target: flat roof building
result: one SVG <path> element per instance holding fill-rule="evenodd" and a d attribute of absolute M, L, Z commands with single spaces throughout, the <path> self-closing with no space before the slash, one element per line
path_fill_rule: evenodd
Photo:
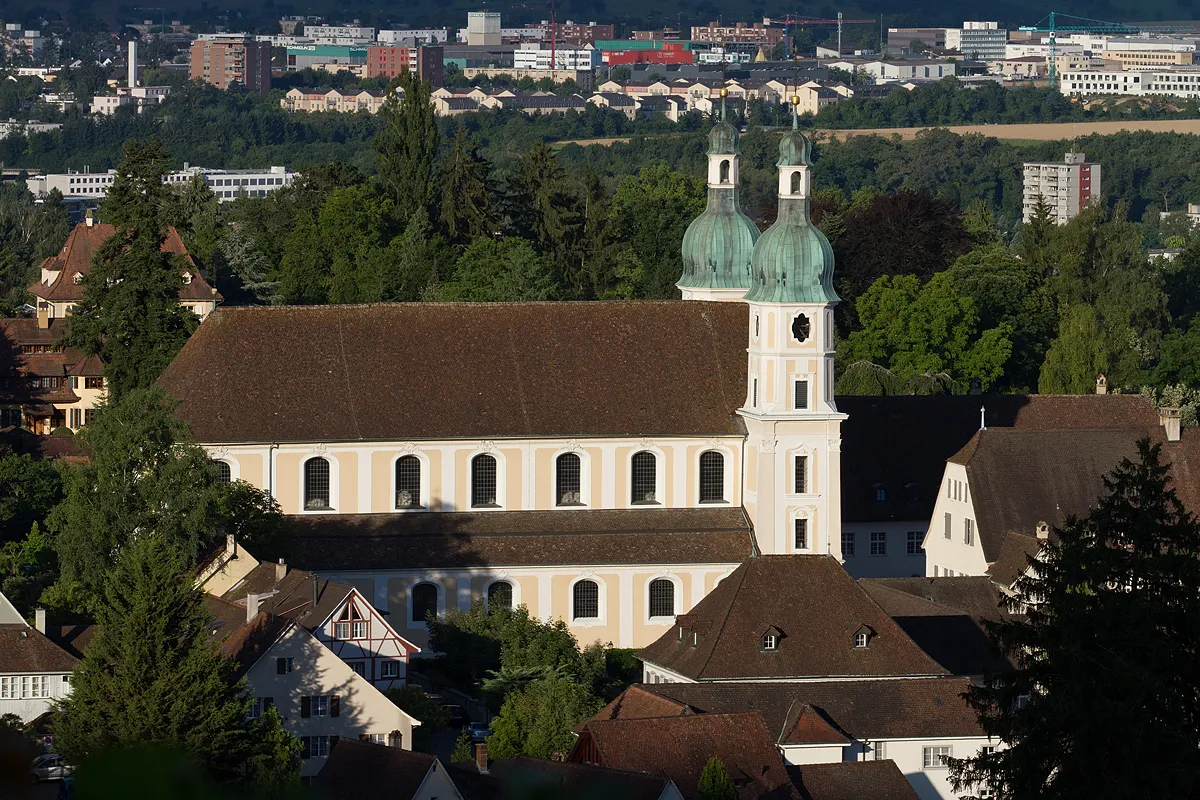
<path fill-rule="evenodd" d="M 255 41 L 254 37 L 244 34 L 219 34 L 198 39 L 191 44 L 189 77 L 193 80 L 200 80 L 222 89 L 240 84 L 260 96 L 266 96 L 270 91 L 271 68 L 271 47 L 269 43 Z"/>
<path fill-rule="evenodd" d="M 1026 162 L 1023 167 L 1023 221 L 1028 223 L 1032 218 L 1040 197 L 1050 208 L 1053 219 L 1060 225 L 1079 215 L 1081 211 L 1096 201 L 1101 190 L 1101 165 L 1085 163 L 1085 153 L 1067 152 L 1063 162 Z"/>

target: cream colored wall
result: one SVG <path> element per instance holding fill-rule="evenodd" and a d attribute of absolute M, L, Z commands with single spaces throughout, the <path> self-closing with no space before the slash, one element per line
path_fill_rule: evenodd
<path fill-rule="evenodd" d="M 983 575 L 989 566 L 982 547 L 979 526 L 972 500 L 966 467 L 960 464 L 947 462 L 939 493 L 924 542 L 925 556 L 925 574 L 932 577 L 936 571 L 938 576 Z M 970 546 L 964 542 L 964 522 L 967 518 L 975 521 L 974 540 Z M 950 514 L 951 523 L 949 540 L 945 536 L 945 514 Z M 952 481 L 958 482 L 961 487 L 957 495 L 953 490 Z"/>
<path fill-rule="evenodd" d="M 355 739 L 364 734 L 389 734 L 400 731 L 403 749 L 412 749 L 412 719 L 367 681 L 357 675 L 331 651 L 300 626 L 294 626 L 279 639 L 247 673 L 249 691 L 256 698 L 270 697 L 283 719 L 285 729 L 296 736 L 331 735 Z M 338 717 L 301 717 L 301 696 L 340 696 L 340 713 Z M 315 775 L 324 764 L 325 758 L 309 758 L 302 763 L 302 775 Z M 295 672 L 277 675 L 276 659 L 280 657 L 292 657 L 296 665 Z"/>
<path fill-rule="evenodd" d="M 647 448 L 660 457 L 658 505 L 671 508 L 694 507 L 698 504 L 699 453 L 712 448 L 725 453 L 726 504 L 735 507 L 742 504 L 741 436 L 715 437 L 571 440 L 545 439 L 351 443 L 222 445 L 218 443 L 205 444 L 211 456 L 229 462 L 233 476 L 274 494 L 284 513 L 329 513 L 302 509 L 302 478 L 304 461 L 319 455 L 330 461 L 333 513 L 385 513 L 394 511 L 394 462 L 402 455 L 412 453 L 422 460 L 422 492 L 429 511 L 470 511 L 470 467 L 472 458 L 480 452 L 491 452 L 502 465 L 498 482 L 499 504 L 505 510 L 549 510 L 555 508 L 555 457 L 568 450 L 579 453 L 582 463 L 586 508 L 630 508 L 629 461 L 634 453 Z"/>

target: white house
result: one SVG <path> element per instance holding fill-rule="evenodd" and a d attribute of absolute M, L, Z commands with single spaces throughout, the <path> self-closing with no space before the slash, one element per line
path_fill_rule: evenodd
<path fill-rule="evenodd" d="M 50 710 L 54 701 L 64 697 L 70 692 L 70 676 L 78 660 L 45 635 L 45 610 L 37 610 L 37 626 L 29 626 L 6 597 L 0 593 L 0 715 L 14 714 L 27 724 Z"/>

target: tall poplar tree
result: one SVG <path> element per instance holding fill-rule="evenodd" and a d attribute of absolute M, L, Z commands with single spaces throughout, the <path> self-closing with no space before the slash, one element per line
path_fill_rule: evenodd
<path fill-rule="evenodd" d="M 397 220 L 403 226 L 417 208 L 434 209 L 437 192 L 437 172 L 436 159 L 440 138 L 432 104 L 430 85 L 411 71 L 405 71 L 394 86 L 390 86 L 380 114 L 384 124 L 373 143 L 379 159 L 378 166 L 379 176 L 393 200 Z M 402 90 L 403 97 L 397 95 L 395 88 Z"/>
<path fill-rule="evenodd" d="M 499 221 L 491 200 L 494 190 L 490 180 L 491 164 L 478 154 L 476 147 L 464 127 L 460 125 L 456 132 L 451 149 L 442 166 L 442 187 L 441 220 L 446 232 L 452 241 L 465 242 L 476 237 L 494 233 Z"/>
<path fill-rule="evenodd" d="M 1200 790 L 1200 651 L 1200 525 L 1179 501 L 1161 459 L 1161 446 L 1142 440 L 1136 460 L 1124 459 L 1105 481 L 1106 493 L 1087 517 L 1070 519 L 1050 540 L 1017 585 L 1019 596 L 1031 600 L 1025 617 L 991 626 L 992 637 L 1017 668 L 967 692 L 967 700 L 978 714 L 985 732 L 1003 746 L 977 757 L 950 761 L 955 794 L 968 794 L 988 785 L 998 798 L 1088 800 L 1099 797 L 1195 797 Z"/>
<path fill-rule="evenodd" d="M 152 384 L 182 347 L 199 322 L 194 314 L 180 306 L 179 295 L 187 265 L 182 257 L 161 251 L 166 235 L 163 211 L 170 200 L 170 191 L 162 182 L 168 156 L 157 139 L 127 141 L 115 178 L 102 207 L 102 217 L 118 229 L 102 244 L 84 281 L 84 298 L 72 312 L 66 343 L 103 358 L 108 397 L 116 399 L 128 392 Z"/>
<path fill-rule="evenodd" d="M 184 574 L 186 565 L 175 546 L 155 533 L 147 532 L 124 549 L 97 609 L 98 629 L 73 677 L 71 693 L 59 704 L 54 725 L 57 749 L 77 765 L 121 747 L 165 747 L 191 754 L 215 780 L 280 787 L 299 778 L 298 742 L 283 731 L 277 712 L 249 721 L 250 700 L 231 660 L 220 654 L 200 592 Z"/>

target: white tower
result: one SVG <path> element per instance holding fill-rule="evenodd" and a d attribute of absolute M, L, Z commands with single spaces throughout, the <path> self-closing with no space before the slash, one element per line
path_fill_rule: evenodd
<path fill-rule="evenodd" d="M 127 71 L 128 77 L 128 88 L 132 89 L 137 87 L 137 56 L 138 44 L 137 39 L 131 39 L 128 44 L 128 67 Z"/>
<path fill-rule="evenodd" d="M 841 559 L 840 425 L 847 416 L 838 412 L 833 398 L 834 368 L 833 308 L 839 300 L 832 285 L 834 258 L 829 242 L 810 220 L 811 172 L 810 144 L 796 129 L 794 116 L 793 130 L 779 142 L 778 221 L 759 238 L 753 251 L 751 287 L 745 298 L 749 306 L 748 384 L 745 405 L 739 412 L 748 428 L 746 502 L 762 552 L 831 554 Z"/>

